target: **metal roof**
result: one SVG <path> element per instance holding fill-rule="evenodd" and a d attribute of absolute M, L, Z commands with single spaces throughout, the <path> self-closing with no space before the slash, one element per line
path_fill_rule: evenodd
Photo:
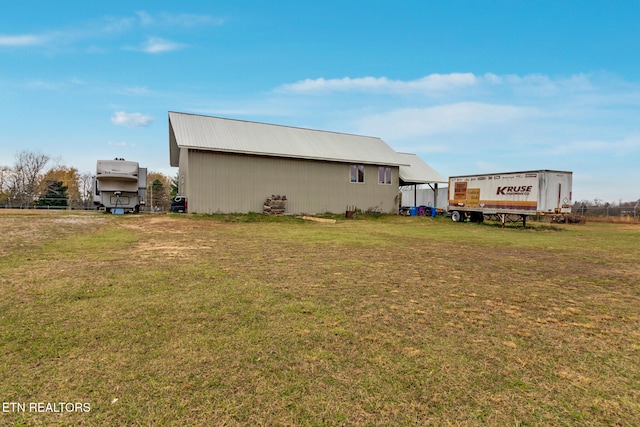
<path fill-rule="evenodd" d="M 415 154 L 403 153 L 398 153 L 405 165 L 401 165 L 399 171 L 400 179 L 406 184 L 444 183 L 448 182 L 445 178 L 427 164 Z"/>
<path fill-rule="evenodd" d="M 170 148 L 171 166 L 178 166 L 180 148 L 184 148 L 258 155 L 319 160 L 339 162 L 374 164 L 394 166 L 405 165 L 404 159 L 380 138 L 316 130 L 198 115 L 174 112 L 169 112 Z"/>

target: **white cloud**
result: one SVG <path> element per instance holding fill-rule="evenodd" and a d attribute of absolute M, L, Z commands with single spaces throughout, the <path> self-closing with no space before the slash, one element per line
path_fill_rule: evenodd
<path fill-rule="evenodd" d="M 207 15 L 185 14 L 173 14 L 161 13 L 154 16 L 142 11 L 137 13 L 138 19 L 130 16 L 120 17 L 107 16 L 94 21 L 87 22 L 75 27 L 57 30 L 51 30 L 38 34 L 0 34 L 0 46 L 15 47 L 22 47 L 42 45 L 46 44 L 73 45 L 84 41 L 118 37 L 130 32 L 150 27 L 191 29 L 199 26 L 212 25 L 220 25 L 224 24 L 224 19 Z M 158 53 L 176 50 L 185 47 L 185 45 L 156 37 L 151 37 L 140 47 L 128 49 L 152 53 Z M 86 48 L 89 53 L 104 53 L 104 47 L 93 45 Z"/>
<path fill-rule="evenodd" d="M 293 83 L 283 85 L 275 90 L 279 92 L 306 93 L 337 92 L 349 92 L 353 91 L 379 93 L 393 93 L 397 94 L 408 93 L 423 93 L 438 92 L 477 85 L 478 80 L 473 73 L 452 73 L 450 74 L 432 74 L 412 81 L 391 80 L 386 77 L 372 77 L 332 79 L 308 79 Z"/>
<path fill-rule="evenodd" d="M 127 142 L 123 141 L 109 141 L 108 144 L 109 146 L 124 147 L 128 145 Z"/>
<path fill-rule="evenodd" d="M 221 25 L 226 21 L 222 18 L 214 17 L 210 15 L 186 14 L 178 14 L 160 13 L 153 16 L 145 11 L 136 12 L 140 20 L 141 25 L 146 27 L 153 26 L 163 26 L 189 28 L 200 26 L 213 25 Z"/>
<path fill-rule="evenodd" d="M 109 146 L 116 147 L 125 147 L 134 148 L 138 145 L 136 143 L 132 143 L 124 141 L 109 141 L 108 144 Z"/>
<path fill-rule="evenodd" d="M 133 50 L 139 50 L 147 53 L 154 54 L 167 52 L 177 50 L 183 48 L 185 45 L 156 37 L 150 37 L 147 41 L 143 46 L 139 48 Z"/>
<path fill-rule="evenodd" d="M 550 152 L 550 154 L 557 155 L 568 155 L 573 153 L 588 154 L 613 155 L 618 157 L 625 156 L 635 153 L 640 152 L 640 134 L 632 134 L 621 139 L 613 140 L 581 140 L 555 146 Z"/>
<path fill-rule="evenodd" d="M 24 35 L 0 35 L 0 46 L 30 46 L 43 44 L 47 41 L 47 37 L 39 35 L 28 34 Z"/>
<path fill-rule="evenodd" d="M 145 26 L 149 26 L 154 24 L 155 20 L 150 14 L 145 11 L 137 11 L 136 13 L 138 16 L 142 25 Z"/>
<path fill-rule="evenodd" d="M 476 95 L 485 96 L 505 91 L 509 93 L 542 98 L 564 94 L 568 91 L 575 92 L 592 91 L 594 87 L 590 80 L 589 76 L 582 74 L 573 75 L 566 78 L 552 78 L 546 75 L 536 74 L 522 76 L 514 75 L 498 75 L 491 73 L 476 75 L 472 73 L 451 73 L 447 74 L 432 74 L 413 80 L 393 80 L 386 77 L 367 77 L 331 79 L 320 78 L 303 80 L 282 85 L 273 91 L 277 93 L 304 94 L 322 95 L 341 92 L 398 95 L 420 95 L 443 96 L 455 94 L 468 97 Z"/>
<path fill-rule="evenodd" d="M 123 94 L 141 96 L 148 95 L 152 93 L 148 88 L 143 86 L 144 87 L 128 87 L 118 92 Z"/>
<path fill-rule="evenodd" d="M 136 128 L 141 127 L 146 127 L 154 121 L 154 118 L 148 115 L 144 115 L 140 113 L 127 113 L 123 111 L 118 111 L 114 113 L 110 121 L 115 125 L 119 126 L 134 127 Z"/>
<path fill-rule="evenodd" d="M 111 34 L 114 33 L 123 33 L 129 30 L 133 27 L 135 23 L 135 19 L 130 17 L 106 17 L 102 19 L 101 24 L 96 27 L 94 27 L 94 31 L 101 33 Z"/>
<path fill-rule="evenodd" d="M 57 83 L 49 82 L 41 80 L 33 80 L 26 83 L 26 87 L 33 89 L 34 89 L 57 90 L 61 88 L 61 84 Z"/>
<path fill-rule="evenodd" d="M 93 45 L 86 48 L 85 47 L 85 52 L 89 54 L 105 54 L 107 51 L 108 50 L 101 47 Z"/>
<path fill-rule="evenodd" d="M 500 169 L 500 166 L 496 165 L 495 163 L 484 160 L 477 160 L 475 163 L 477 170 L 487 173 L 493 173 Z"/>
<path fill-rule="evenodd" d="M 469 133 L 485 128 L 516 121 L 540 115 L 536 108 L 466 102 L 423 108 L 399 109 L 367 116 L 360 119 L 357 125 L 362 133 L 381 136 L 391 139 L 402 139 L 420 136 L 430 136 L 451 133 Z"/>
<path fill-rule="evenodd" d="M 131 29 L 135 21 L 133 18 L 122 18 L 106 17 L 96 22 L 91 22 L 77 27 L 58 30 L 51 30 L 36 34 L 10 35 L 0 35 L 0 46 L 27 46 L 50 45 L 54 44 L 63 45 L 71 45 L 80 41 L 121 34 Z"/>

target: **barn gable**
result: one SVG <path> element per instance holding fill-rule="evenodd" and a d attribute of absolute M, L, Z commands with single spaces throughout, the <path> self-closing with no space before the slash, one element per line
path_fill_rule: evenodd
<path fill-rule="evenodd" d="M 380 138 L 220 118 L 173 112 L 169 112 L 170 165 L 179 167 L 179 192 L 189 200 L 189 211 L 203 213 L 260 212 L 266 199 L 272 195 L 287 196 L 287 213 L 305 213 L 344 212 L 347 206 L 355 206 L 359 209 L 383 212 L 397 212 L 401 167 L 409 167 L 408 159 L 397 153 Z"/>

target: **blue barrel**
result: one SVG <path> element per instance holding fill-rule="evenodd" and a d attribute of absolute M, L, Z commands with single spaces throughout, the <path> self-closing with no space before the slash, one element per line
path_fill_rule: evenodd
<path fill-rule="evenodd" d="M 413 206 L 414 207 L 410 207 L 409 214 L 411 216 L 416 216 L 417 214 L 417 207 Z"/>

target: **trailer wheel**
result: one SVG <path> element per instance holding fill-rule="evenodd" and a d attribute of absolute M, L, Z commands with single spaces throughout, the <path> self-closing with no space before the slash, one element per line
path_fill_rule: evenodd
<path fill-rule="evenodd" d="M 457 222 L 461 222 L 465 219 L 464 218 L 463 214 L 459 211 L 453 211 L 451 215 L 451 217 L 452 221 Z"/>

